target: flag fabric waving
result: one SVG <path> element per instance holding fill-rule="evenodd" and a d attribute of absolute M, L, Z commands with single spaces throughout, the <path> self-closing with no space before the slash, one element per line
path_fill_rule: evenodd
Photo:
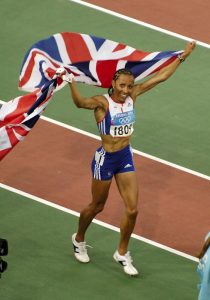
<path fill-rule="evenodd" d="M 51 99 L 54 91 L 57 85 L 60 80 L 55 78 L 46 83 L 41 89 L 38 89 L 32 93 L 18 97 L 10 101 L 3 104 L 0 108 L 0 160 L 2 160 L 8 152 L 10 152 L 18 142 L 23 140 L 36 123 Z"/>
<path fill-rule="evenodd" d="M 111 82 L 115 71 L 122 68 L 126 68 L 133 72 L 136 81 L 140 80 L 153 73 L 159 70 L 173 61 L 181 51 L 149 52 L 145 52 L 133 48 L 127 45 L 106 39 L 85 34 L 66 32 L 62 32 L 49 37 L 34 44 L 29 50 L 25 56 L 20 73 L 19 84 L 19 88 L 26 91 L 33 91 L 37 88 L 39 88 L 53 77 L 56 69 L 62 65 L 70 72 L 74 73 L 76 81 L 107 88 L 111 86 Z"/>
<path fill-rule="evenodd" d="M 51 99 L 54 92 L 66 84 L 58 75 L 55 76 L 56 70 L 62 66 L 70 73 L 74 75 L 76 81 L 98 86 L 105 88 L 109 88 L 114 74 L 118 69 L 125 68 L 133 72 L 136 81 L 144 78 L 156 72 L 173 61 L 182 51 L 146 52 L 136 49 L 124 44 L 115 42 L 107 39 L 85 34 L 66 32 L 62 32 L 49 37 L 34 44 L 26 54 L 22 66 L 19 79 L 19 88 L 32 93 L 18 97 L 4 104 L 0 108 L 0 160 L 21 140 L 26 136 L 36 123 Z"/>

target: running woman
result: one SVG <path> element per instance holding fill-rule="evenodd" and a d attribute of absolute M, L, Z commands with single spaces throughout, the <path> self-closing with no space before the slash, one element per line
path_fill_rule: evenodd
<path fill-rule="evenodd" d="M 77 233 L 73 234 L 72 239 L 74 250 L 74 254 L 77 260 L 83 263 L 88 263 L 90 260 L 87 250 L 85 239 L 85 234 L 90 224 L 95 216 L 102 211 L 107 200 L 113 177 L 114 177 L 120 194 L 123 200 L 125 208 L 120 227 L 120 239 L 118 247 L 113 256 L 114 260 L 121 264 L 125 273 L 132 276 L 138 275 L 138 270 L 134 266 L 128 247 L 129 241 L 135 225 L 138 212 L 138 187 L 133 159 L 132 149 L 130 145 L 130 138 L 134 130 L 135 114 L 134 106 L 138 96 L 139 96 L 153 88 L 160 83 L 165 81 L 176 71 L 178 67 L 191 53 L 195 46 L 195 42 L 190 42 L 186 44 L 184 52 L 180 55 L 170 64 L 142 83 L 138 84 L 134 84 L 134 76 L 129 70 L 123 69 L 118 70 L 114 75 L 111 86 L 107 94 L 90 97 L 85 97 L 81 95 L 73 78 L 73 74 L 61 74 L 63 79 L 69 82 L 71 96 L 75 104 L 79 108 L 93 110 L 101 139 L 101 146 L 96 151 L 92 163 L 92 199 L 89 205 L 82 210 L 80 215 Z"/>

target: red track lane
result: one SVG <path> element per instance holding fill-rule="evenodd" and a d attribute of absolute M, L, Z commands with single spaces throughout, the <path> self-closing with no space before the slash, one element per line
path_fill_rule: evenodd
<path fill-rule="evenodd" d="M 0 170 L 0 182 L 53 202 L 79 212 L 91 199 L 90 187 L 91 181 L 90 164 L 94 153 L 100 142 L 88 137 L 41 120 L 36 126 L 23 143 L 19 144 L 1 163 Z M 205 234 L 209 229 L 209 217 L 210 205 L 209 201 L 210 187 L 210 182 L 200 178 L 143 157 L 134 154 L 135 162 L 139 183 L 140 192 L 139 215 L 135 230 L 135 233 L 147 238 L 184 252 L 194 255 L 199 251 Z M 118 227 L 120 226 L 120 217 L 123 212 L 123 204 L 115 185 L 114 180 L 105 210 L 96 218 Z"/>

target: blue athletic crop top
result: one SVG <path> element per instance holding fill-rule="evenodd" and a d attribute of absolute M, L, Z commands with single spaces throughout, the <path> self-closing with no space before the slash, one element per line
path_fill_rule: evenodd
<path fill-rule="evenodd" d="M 100 135 L 110 135 L 114 137 L 123 137 L 130 136 L 134 130 L 133 125 L 135 121 L 135 115 L 134 110 L 133 101 L 131 97 L 127 97 L 124 103 L 118 103 L 113 100 L 108 94 L 104 95 L 104 96 L 107 100 L 109 104 L 109 107 L 107 112 L 103 120 L 98 123 L 97 124 L 99 131 Z"/>

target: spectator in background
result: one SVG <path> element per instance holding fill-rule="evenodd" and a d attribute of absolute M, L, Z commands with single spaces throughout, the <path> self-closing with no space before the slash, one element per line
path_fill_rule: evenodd
<path fill-rule="evenodd" d="M 210 232 L 206 235 L 205 240 L 205 242 L 199 255 L 198 254 L 199 262 L 197 269 L 198 274 L 200 278 L 200 284 L 198 285 L 199 291 L 199 295 L 198 300 L 209 300 L 210 298 Z"/>

